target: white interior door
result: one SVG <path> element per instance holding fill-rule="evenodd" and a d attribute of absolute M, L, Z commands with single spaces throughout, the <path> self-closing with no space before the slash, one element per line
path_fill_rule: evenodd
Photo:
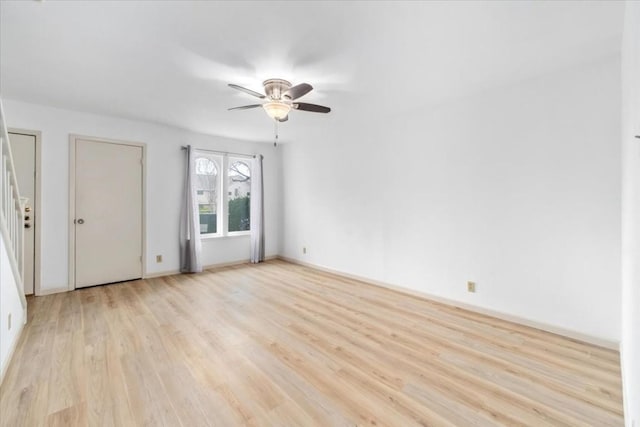
<path fill-rule="evenodd" d="M 36 223 L 35 218 L 39 213 L 39 206 L 36 206 L 36 202 L 35 194 L 36 188 L 35 184 L 36 162 L 36 136 L 17 133 L 9 133 L 11 148 L 20 194 L 20 196 L 28 198 L 27 206 L 31 212 L 25 212 L 25 223 L 24 238 L 24 271 L 23 275 L 24 293 L 28 295 L 34 293 L 35 239 L 35 229 Z"/>
<path fill-rule="evenodd" d="M 143 147 L 91 140 L 75 139 L 75 288 L 142 278 L 142 202 L 143 198 L 142 163 Z"/>

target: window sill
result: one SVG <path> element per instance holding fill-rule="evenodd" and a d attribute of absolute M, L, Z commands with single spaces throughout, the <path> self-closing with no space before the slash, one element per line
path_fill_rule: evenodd
<path fill-rule="evenodd" d="M 250 236 L 250 231 L 244 231 L 240 232 L 232 232 L 227 234 L 227 235 L 218 234 L 212 235 L 214 234 L 207 234 L 201 235 L 201 240 L 223 239 L 228 238 L 233 238 L 245 236 Z"/>

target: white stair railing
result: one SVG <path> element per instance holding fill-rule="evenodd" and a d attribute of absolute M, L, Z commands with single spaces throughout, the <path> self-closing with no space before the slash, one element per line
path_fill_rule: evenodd
<path fill-rule="evenodd" d="M 26 300 L 24 295 L 23 282 L 24 250 L 24 215 L 14 166 L 2 104 L 0 100 L 0 231 L 6 246 L 11 267 L 22 303 L 23 308 L 26 308 Z"/>

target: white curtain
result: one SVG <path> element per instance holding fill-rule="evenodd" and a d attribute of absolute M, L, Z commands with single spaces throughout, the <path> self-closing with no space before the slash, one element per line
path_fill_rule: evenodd
<path fill-rule="evenodd" d="M 180 224 L 180 271 L 184 273 L 194 273 L 202 271 L 201 256 L 201 244 L 198 206 L 195 185 L 196 184 L 194 150 L 190 145 L 186 147 L 186 173 L 184 191 L 184 196 L 182 206 Z"/>
<path fill-rule="evenodd" d="M 264 243 L 264 212 L 263 189 L 263 174 L 262 170 L 263 156 L 257 154 L 253 161 L 251 177 L 250 218 L 251 247 L 250 262 L 257 263 L 264 261 L 265 244 Z"/>

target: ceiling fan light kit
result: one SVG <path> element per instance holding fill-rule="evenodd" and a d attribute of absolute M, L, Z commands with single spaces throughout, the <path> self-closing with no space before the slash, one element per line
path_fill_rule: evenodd
<path fill-rule="evenodd" d="M 275 101 L 271 101 L 264 104 L 262 106 L 268 115 L 273 119 L 279 121 L 283 121 L 288 115 L 291 109 L 291 105 L 284 102 Z"/>
<path fill-rule="evenodd" d="M 320 105 L 294 102 L 297 99 L 310 92 L 313 88 L 310 84 L 302 83 L 294 86 L 285 79 L 267 79 L 263 83 L 265 95 L 247 88 L 233 84 L 229 84 L 230 87 L 267 101 L 262 104 L 255 104 L 237 107 L 229 108 L 229 110 L 241 110 L 255 108 L 262 106 L 269 117 L 278 122 L 283 122 L 288 120 L 288 115 L 292 109 L 303 111 L 322 113 L 328 113 L 332 109 Z"/>

